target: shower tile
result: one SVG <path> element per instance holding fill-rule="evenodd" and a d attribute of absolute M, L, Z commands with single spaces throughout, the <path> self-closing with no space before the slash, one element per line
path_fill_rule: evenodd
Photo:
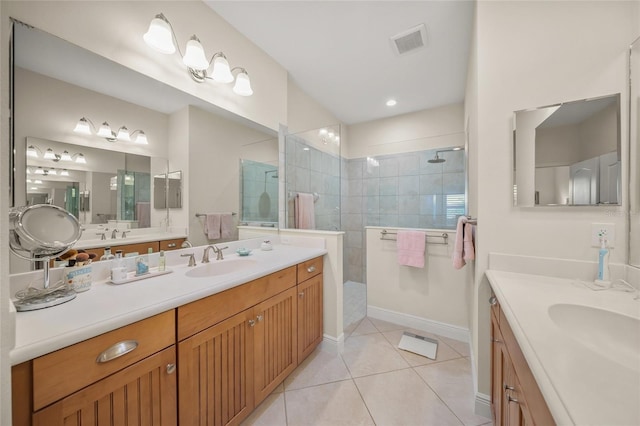
<path fill-rule="evenodd" d="M 444 163 L 442 163 L 443 171 L 444 173 L 459 172 L 464 172 L 465 168 L 465 151 L 461 150 L 459 151 L 455 151 L 442 153 L 441 157 L 447 161 Z"/>
<path fill-rule="evenodd" d="M 346 217 L 345 230 L 350 231 L 361 231 L 363 226 L 362 218 L 362 214 L 347 214 Z"/>
<path fill-rule="evenodd" d="M 398 166 L 398 158 L 385 158 L 379 160 L 380 168 L 380 177 L 389 177 L 398 176 L 399 171 Z"/>
<path fill-rule="evenodd" d="M 363 172 L 363 177 L 367 178 L 368 177 L 380 177 L 380 172 L 379 161 L 372 157 L 367 157 L 365 160 Z"/>
<path fill-rule="evenodd" d="M 422 228 L 430 229 L 431 228 L 435 228 L 435 220 L 434 216 L 430 215 L 420 215 L 419 218 L 419 227 Z"/>
<path fill-rule="evenodd" d="M 363 266 L 363 250 L 364 249 L 355 247 L 350 250 L 347 254 L 347 265 L 361 267 Z"/>
<path fill-rule="evenodd" d="M 420 180 L 419 176 L 415 175 L 416 176 L 400 176 L 398 179 L 398 195 L 417 195 L 419 192 L 419 186 Z"/>
<path fill-rule="evenodd" d="M 420 171 L 420 158 L 418 153 L 412 153 L 403 155 L 398 158 L 399 175 L 406 175 L 404 176 L 413 175 L 418 175 Z"/>
<path fill-rule="evenodd" d="M 333 194 L 338 195 L 340 192 L 340 179 L 335 176 L 325 174 L 323 178 L 324 182 L 324 193 L 329 194 Z"/>
<path fill-rule="evenodd" d="M 322 152 L 316 149 L 312 148 L 309 152 L 310 152 L 310 169 L 318 172 L 322 171 Z"/>
<path fill-rule="evenodd" d="M 380 178 L 380 183 L 379 192 L 381 196 L 398 195 L 398 177 L 386 177 L 384 178 Z"/>
<path fill-rule="evenodd" d="M 365 219 L 366 223 L 364 224 L 367 226 L 380 226 L 380 219 L 379 214 L 375 213 L 377 214 L 367 214 L 366 218 Z"/>
<path fill-rule="evenodd" d="M 384 226 L 395 227 L 399 226 L 399 219 L 397 214 L 387 215 L 382 215 L 382 213 L 379 217 L 379 224 L 376 226 Z"/>
<path fill-rule="evenodd" d="M 398 196 L 393 195 L 391 196 L 380 196 L 380 213 L 386 215 L 398 215 Z"/>
<path fill-rule="evenodd" d="M 417 215 L 420 209 L 420 200 L 419 196 L 415 195 L 402 195 L 398 197 L 399 199 L 398 213 L 401 215 Z"/>
<path fill-rule="evenodd" d="M 431 150 L 427 151 L 420 152 L 420 174 L 424 175 L 427 174 L 438 174 L 442 173 L 443 168 L 442 163 L 430 163 L 427 161 L 434 158 L 437 150 Z"/>
<path fill-rule="evenodd" d="M 419 222 L 419 215 L 406 215 L 400 214 L 398 217 L 398 226 L 400 227 L 411 228 L 416 228 L 420 227 Z"/>
<path fill-rule="evenodd" d="M 442 194 L 433 194 L 429 195 L 420 195 L 419 206 L 420 210 L 419 211 L 421 215 L 428 215 L 432 216 L 444 214 L 444 207 L 443 198 Z"/>
<path fill-rule="evenodd" d="M 310 148 L 307 146 L 299 143 L 296 147 L 295 158 L 296 166 L 300 167 L 309 168 L 310 166 Z"/>
<path fill-rule="evenodd" d="M 352 159 L 347 161 L 346 173 L 348 179 L 363 179 L 363 174 L 364 160 L 362 159 Z"/>
<path fill-rule="evenodd" d="M 340 161 L 338 158 L 331 155 L 323 152 L 322 155 L 322 163 L 323 171 L 328 174 L 335 176 L 340 176 Z"/>
<path fill-rule="evenodd" d="M 349 196 L 362 196 L 363 194 L 363 180 L 361 179 L 352 179 L 348 180 L 348 192 Z"/>
<path fill-rule="evenodd" d="M 380 182 L 379 178 L 368 178 L 363 180 L 363 190 L 365 195 L 370 196 L 375 196 L 379 195 L 379 192 Z"/>
<path fill-rule="evenodd" d="M 442 174 L 430 174 L 428 175 L 421 175 L 420 178 L 419 189 L 421 195 L 442 194 L 443 183 L 443 179 Z"/>
<path fill-rule="evenodd" d="M 380 197 L 376 196 L 368 196 L 370 197 L 365 197 L 366 199 L 366 210 L 367 214 L 379 214 Z"/>
<path fill-rule="evenodd" d="M 324 192 L 324 187 L 323 176 L 321 172 L 315 171 L 312 168 L 308 175 L 310 180 L 309 185 L 309 191 L 312 192 L 320 193 Z"/>
<path fill-rule="evenodd" d="M 347 231 L 346 236 L 346 246 L 349 248 L 356 248 L 360 249 L 363 248 L 363 239 L 364 239 L 362 231 Z"/>
<path fill-rule="evenodd" d="M 362 212 L 362 203 L 363 205 L 362 197 L 361 197 L 352 196 L 347 198 L 347 202 L 345 205 L 343 202 L 343 208 L 346 204 L 347 213 L 354 214 L 361 214 Z"/>
<path fill-rule="evenodd" d="M 443 193 L 448 194 L 465 193 L 465 178 L 464 173 L 458 173 L 443 173 Z"/>
<path fill-rule="evenodd" d="M 295 167 L 295 192 L 309 192 L 309 170 L 305 168 Z"/>

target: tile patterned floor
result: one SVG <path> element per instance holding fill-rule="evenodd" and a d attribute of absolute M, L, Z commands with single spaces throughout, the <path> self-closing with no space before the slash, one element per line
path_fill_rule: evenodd
<path fill-rule="evenodd" d="M 343 322 L 345 327 L 347 327 L 362 320 L 367 314 L 367 305 L 366 284 L 350 281 L 348 281 L 343 284 Z"/>
<path fill-rule="evenodd" d="M 468 426 L 491 425 L 490 419 L 473 414 L 474 398 L 468 344 L 370 318 L 365 318 L 345 331 L 345 352 L 340 355 L 317 349 L 256 409 L 242 425 L 289 426 L 305 425 L 312 426 L 365 425 L 394 426 L 464 425 Z M 400 350 L 397 346 L 404 330 L 439 339 L 437 359 L 433 360 Z"/>

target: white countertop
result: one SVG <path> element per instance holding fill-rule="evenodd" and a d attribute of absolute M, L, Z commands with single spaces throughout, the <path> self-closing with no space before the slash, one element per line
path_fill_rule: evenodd
<path fill-rule="evenodd" d="M 240 271 L 217 276 L 202 278 L 186 277 L 186 272 L 194 269 L 186 266 L 187 259 L 180 259 L 180 266 L 166 266 L 174 271 L 169 274 L 120 285 L 109 284 L 105 280 L 94 282 L 90 290 L 78 294 L 75 300 L 50 308 L 28 312 L 18 312 L 15 318 L 16 328 L 15 347 L 11 352 L 11 365 L 20 363 L 154 315 L 222 291 L 327 253 L 326 249 L 281 245 L 275 245 L 272 251 L 254 250 L 247 259 L 255 260 L 256 264 Z M 225 260 L 217 261 L 212 253 L 211 263 L 235 261 L 240 257 L 232 252 L 225 254 Z M 180 252 L 194 252 L 200 268 L 201 248 L 184 249 Z"/>
<path fill-rule="evenodd" d="M 634 293 L 609 290 L 603 291 L 590 290 L 577 280 L 554 278 L 542 276 L 490 270 L 486 273 L 491 285 L 554 418 L 558 425 L 640 425 L 640 320 L 640 301 L 634 299 Z M 564 308 L 570 305 L 562 321 L 550 314 L 560 312 L 556 308 Z M 621 337 L 622 326 L 609 318 L 621 318 L 628 332 Z M 593 323 L 594 313 L 605 313 Z M 558 324 L 563 321 L 572 325 L 568 328 Z M 583 312 L 591 312 L 588 317 L 580 318 Z M 621 339 L 624 344 L 616 344 L 616 339 Z"/>

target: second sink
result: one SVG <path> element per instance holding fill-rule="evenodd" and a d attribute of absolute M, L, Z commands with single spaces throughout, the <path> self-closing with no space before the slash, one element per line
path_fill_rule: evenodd
<path fill-rule="evenodd" d="M 251 259 L 229 259 L 231 260 L 215 261 L 210 262 L 189 270 L 186 274 L 187 277 L 198 278 L 217 276 L 237 272 L 247 268 L 250 268 L 257 265 L 258 261 Z"/>

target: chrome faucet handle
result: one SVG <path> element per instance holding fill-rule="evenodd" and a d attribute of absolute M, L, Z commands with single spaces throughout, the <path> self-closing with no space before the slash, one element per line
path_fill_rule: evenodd
<path fill-rule="evenodd" d="M 126 238 L 126 234 L 132 231 L 128 230 L 127 231 L 123 231 L 121 237 L 122 238 Z"/>
<path fill-rule="evenodd" d="M 97 236 L 101 236 L 100 240 L 106 240 L 106 237 L 105 232 L 100 232 L 96 233 Z"/>
<path fill-rule="evenodd" d="M 118 229 L 115 228 L 112 230 L 111 239 L 116 239 L 117 237 L 117 233 L 119 232 Z"/>
<path fill-rule="evenodd" d="M 196 266 L 195 255 L 194 253 L 191 253 L 187 254 L 182 254 L 179 256 L 184 257 L 189 257 L 189 261 L 188 265 L 189 267 L 193 267 Z"/>
<path fill-rule="evenodd" d="M 220 248 L 213 246 L 215 247 L 214 251 L 217 255 L 216 260 L 224 260 L 222 250 L 228 249 L 228 246 L 227 246 Z"/>

